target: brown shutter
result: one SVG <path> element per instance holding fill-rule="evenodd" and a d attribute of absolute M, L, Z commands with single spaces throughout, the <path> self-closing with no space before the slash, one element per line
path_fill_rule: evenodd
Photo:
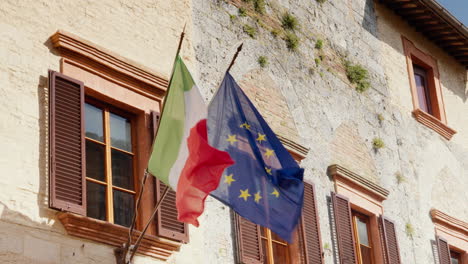
<path fill-rule="evenodd" d="M 158 219 L 157 222 L 157 232 L 158 236 L 159 236 L 179 241 L 186 243 L 188 243 L 189 239 L 188 230 L 188 225 L 185 223 L 177 221 L 176 196 L 175 192 L 171 188 L 168 193 L 162 202 L 160 209 L 157 214 Z M 156 197 L 159 199 L 164 191 L 166 185 L 158 180 L 157 183 L 157 190 Z"/>
<path fill-rule="evenodd" d="M 451 263 L 449 246 L 448 242 L 444 238 L 437 236 L 436 237 L 436 241 L 438 250 L 439 260 L 439 264 L 449 264 Z"/>
<path fill-rule="evenodd" d="M 302 232 L 302 237 L 303 238 L 299 237 L 299 242 L 305 243 L 303 247 L 305 255 L 303 263 L 312 264 L 316 264 L 323 263 L 322 247 L 321 243 L 320 232 L 320 228 L 318 218 L 318 213 L 314 185 L 306 183 L 304 183 L 304 202 L 302 214 L 302 227 L 300 228 Z"/>
<path fill-rule="evenodd" d="M 352 227 L 351 211 L 350 204 L 348 198 L 332 192 L 332 199 L 334 214 L 337 237 L 338 248 L 339 252 L 340 264 L 356 264 L 356 254 L 354 245 L 355 245 Z"/>
<path fill-rule="evenodd" d="M 49 159 L 50 163 L 49 168 L 49 203 L 51 208 L 86 215 L 86 211 L 85 152 L 84 123 L 84 84 L 81 82 L 54 71 L 49 71 L 49 151 L 50 155 Z"/>
<path fill-rule="evenodd" d="M 264 260 L 260 234 L 260 229 L 261 227 L 240 216 L 240 215 L 235 214 L 234 219 L 235 217 L 236 242 L 236 246 L 238 259 L 240 263 L 247 264 L 262 264 Z"/>
<path fill-rule="evenodd" d="M 395 223 L 387 218 L 381 215 L 380 220 L 380 225 L 381 235 L 383 239 L 384 248 L 384 252 L 386 264 L 401 264 L 401 262 L 395 227 Z"/>

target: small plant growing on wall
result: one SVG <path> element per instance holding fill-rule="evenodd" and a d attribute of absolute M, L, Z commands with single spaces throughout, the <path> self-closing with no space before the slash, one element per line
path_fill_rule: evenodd
<path fill-rule="evenodd" d="M 377 119 L 380 121 L 378 122 L 383 122 L 385 119 L 383 115 L 379 113 L 378 115 L 377 113 Z"/>
<path fill-rule="evenodd" d="M 320 65 L 321 61 L 321 59 L 319 58 L 315 58 L 314 60 L 317 67 Z"/>
<path fill-rule="evenodd" d="M 246 9 L 242 7 L 238 9 L 238 12 L 239 16 L 244 17 L 247 15 L 246 10 Z"/>
<path fill-rule="evenodd" d="M 283 14 L 281 22 L 282 23 L 282 27 L 287 30 L 296 30 L 298 26 L 298 22 L 296 18 L 292 15 L 291 14 L 286 12 L 286 13 Z"/>
<path fill-rule="evenodd" d="M 274 29 L 272 29 L 271 32 L 272 36 L 276 38 L 280 34 L 280 30 L 276 28 Z"/>
<path fill-rule="evenodd" d="M 290 51 L 296 51 L 299 45 L 299 39 L 295 34 L 291 32 L 287 32 L 284 39 L 286 43 L 287 47 Z"/>
<path fill-rule="evenodd" d="M 266 6 L 265 1 L 266 0 L 254 0 L 254 8 L 256 12 L 260 14 L 264 14 L 266 9 L 265 6 Z"/>
<path fill-rule="evenodd" d="M 344 65 L 346 70 L 347 77 L 348 79 L 351 83 L 356 85 L 356 90 L 359 92 L 363 92 L 367 90 L 370 86 L 368 71 L 360 65 L 358 64 L 352 64 L 348 61 L 345 61 Z"/>
<path fill-rule="evenodd" d="M 326 2 L 328 0 L 315 0 L 319 3 L 322 4 Z"/>
<path fill-rule="evenodd" d="M 385 145 L 382 139 L 380 138 L 374 138 L 372 142 L 373 148 L 377 150 L 382 148 L 386 146 Z"/>
<path fill-rule="evenodd" d="M 255 38 L 257 31 L 256 33 L 256 29 L 249 25 L 245 24 L 243 27 L 244 32 L 248 34 L 251 38 Z"/>
<path fill-rule="evenodd" d="M 408 222 L 409 223 L 406 223 L 405 227 L 405 231 L 408 237 L 413 238 L 414 234 L 415 234 L 415 232 L 414 228 L 412 224 Z"/>
<path fill-rule="evenodd" d="M 318 39 L 315 44 L 315 48 L 319 50 L 321 50 L 323 46 L 323 40 L 319 39 Z"/>
<path fill-rule="evenodd" d="M 267 58 L 264 56 L 259 56 L 257 61 L 260 66 L 260 67 L 265 68 L 267 66 L 268 62 Z"/>
<path fill-rule="evenodd" d="M 400 173 L 402 172 L 397 172 L 395 173 L 395 177 L 396 179 L 398 184 L 400 184 L 406 181 L 406 178 Z"/>
<path fill-rule="evenodd" d="M 235 21 L 237 17 L 236 16 L 231 14 L 230 16 L 229 16 L 231 21 Z"/>

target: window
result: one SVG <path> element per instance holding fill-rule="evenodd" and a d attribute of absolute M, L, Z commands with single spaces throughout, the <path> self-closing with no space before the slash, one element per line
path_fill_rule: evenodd
<path fill-rule="evenodd" d="M 273 232 L 269 229 L 261 226 L 261 235 L 263 255 L 266 256 L 263 263 L 268 264 L 273 264 L 293 263 L 291 259 L 291 255 L 289 251 L 292 250 L 290 245 L 285 241 L 283 240 Z"/>
<path fill-rule="evenodd" d="M 374 263 L 373 260 L 372 246 L 370 234 L 370 224 L 369 217 L 363 214 L 359 213 L 355 211 L 352 211 L 353 228 L 356 246 L 355 247 L 357 253 L 358 259 L 359 264 L 370 264 Z"/>
<path fill-rule="evenodd" d="M 462 264 L 461 259 L 461 253 L 451 250 L 450 249 L 450 254 L 451 264 Z"/>
<path fill-rule="evenodd" d="M 435 226 L 435 231 L 436 235 L 435 242 L 437 248 L 439 263 L 442 264 L 468 264 L 468 236 L 466 235 L 468 232 L 468 223 L 450 216 L 436 209 L 432 209 L 430 213 L 431 213 L 432 220 Z"/>
<path fill-rule="evenodd" d="M 87 214 L 90 217 L 129 227 L 131 223 L 135 205 L 134 166 L 135 157 L 134 144 L 132 144 L 132 129 L 131 116 L 127 114 L 111 108 L 102 104 L 86 102 L 85 107 L 86 166 Z"/>
<path fill-rule="evenodd" d="M 59 210 L 57 217 L 69 235 L 75 236 L 118 247 L 128 240 L 128 227 L 131 223 L 139 184 L 143 178 L 150 152 L 150 148 L 157 125 L 157 118 L 168 81 L 115 54 L 110 54 L 103 48 L 65 32 L 59 31 L 51 37 L 53 44 L 63 56 L 60 62 L 60 72 L 49 71 L 49 198 L 49 207 Z M 174 192 L 170 191 L 164 200 L 154 222 L 148 229 L 138 253 L 166 260 L 171 256 L 172 252 L 179 250 L 182 243 L 188 243 L 188 229 L 186 224 L 177 221 Z M 162 185 L 153 177 L 149 177 L 146 182 L 136 224 L 137 231 L 144 226 L 160 196 Z"/>
<path fill-rule="evenodd" d="M 319 225 L 313 185 L 304 183 L 304 204 L 301 222 L 297 225 L 297 229 L 293 237 L 293 242 L 290 244 L 283 240 L 269 229 L 259 226 L 236 214 L 234 219 L 236 231 L 236 244 L 238 263 L 261 264 L 319 264 L 323 262 Z"/>
<path fill-rule="evenodd" d="M 382 203 L 390 193 L 387 190 L 339 165 L 332 165 L 328 168 L 328 172 L 335 182 L 335 189 L 336 193 L 332 192 L 331 197 L 336 235 L 333 239 L 336 240 L 338 247 L 338 256 L 341 264 L 359 264 L 390 263 L 401 264 L 396 231 L 394 222 L 383 216 L 383 210 Z"/>
<path fill-rule="evenodd" d="M 419 108 L 429 114 L 433 115 L 432 105 L 431 104 L 430 93 L 427 80 L 427 73 L 425 69 L 415 64 L 413 64 L 414 73 L 414 77 L 416 85 L 418 98 Z"/>
<path fill-rule="evenodd" d="M 417 121 L 438 133 L 448 140 L 457 132 L 447 126 L 447 122 L 440 83 L 437 61 L 431 56 L 416 48 L 414 44 L 403 36 L 402 38 L 404 51 L 406 57 L 408 74 L 413 104 L 413 115 Z"/>

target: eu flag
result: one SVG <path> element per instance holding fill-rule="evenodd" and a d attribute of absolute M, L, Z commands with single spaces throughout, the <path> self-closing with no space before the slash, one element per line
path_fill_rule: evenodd
<path fill-rule="evenodd" d="M 290 242 L 292 234 L 299 220 L 303 202 L 303 171 L 284 147 L 248 98 L 237 84 L 230 74 L 226 73 L 225 77 L 219 89 L 209 105 L 208 112 L 208 135 L 210 144 L 220 150 L 227 151 L 236 163 L 225 170 L 218 188 L 210 194 L 230 207 L 240 215 L 252 222 L 268 228 L 284 239 Z"/>

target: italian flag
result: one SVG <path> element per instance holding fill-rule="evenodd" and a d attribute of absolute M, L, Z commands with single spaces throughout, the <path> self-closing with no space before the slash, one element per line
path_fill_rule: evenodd
<path fill-rule="evenodd" d="M 148 166 L 149 172 L 176 192 L 176 205 L 178 212 L 178 220 L 199 226 L 197 219 L 204 211 L 204 202 L 209 193 L 217 188 L 224 169 L 234 163 L 227 152 L 218 150 L 210 146 L 207 139 L 207 128 L 206 124 L 207 112 L 207 107 L 196 85 L 181 58 L 177 56 L 174 66 L 173 74 L 165 100 L 158 130 L 154 143 Z"/>

